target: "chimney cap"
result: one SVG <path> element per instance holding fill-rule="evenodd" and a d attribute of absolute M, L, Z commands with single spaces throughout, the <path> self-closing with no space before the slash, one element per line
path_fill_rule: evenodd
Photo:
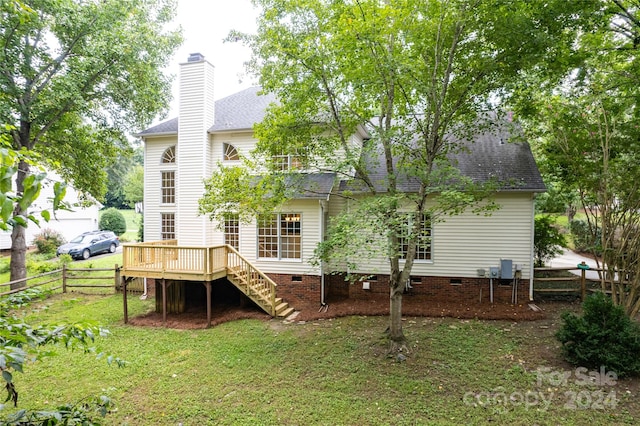
<path fill-rule="evenodd" d="M 200 53 L 191 53 L 188 58 L 187 62 L 198 62 L 204 60 L 204 55 L 203 55 Z"/>

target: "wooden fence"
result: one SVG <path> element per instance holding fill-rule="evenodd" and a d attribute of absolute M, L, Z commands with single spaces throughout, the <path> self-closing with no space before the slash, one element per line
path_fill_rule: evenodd
<path fill-rule="evenodd" d="M 540 267 L 534 269 L 534 294 L 543 295 L 558 294 L 569 295 L 577 295 L 583 300 L 585 299 L 587 292 L 601 291 L 601 279 L 591 279 L 587 278 L 587 271 L 597 272 L 599 277 L 605 271 L 601 268 L 590 268 L 584 264 L 574 267 Z"/>
<path fill-rule="evenodd" d="M 5 296 L 34 288 L 42 288 L 52 292 L 60 291 L 63 293 L 72 292 L 78 289 L 83 289 L 87 291 L 92 289 L 97 290 L 112 289 L 116 292 L 121 290 L 122 286 L 120 273 L 121 267 L 117 264 L 112 268 L 70 268 L 65 265 L 60 269 L 40 274 L 23 279 L 0 284 L 0 296 Z M 140 279 L 130 282 L 127 286 L 127 291 L 131 293 L 143 293 L 144 289 L 144 281 Z M 13 284 L 26 284 L 19 288 L 11 289 Z"/>

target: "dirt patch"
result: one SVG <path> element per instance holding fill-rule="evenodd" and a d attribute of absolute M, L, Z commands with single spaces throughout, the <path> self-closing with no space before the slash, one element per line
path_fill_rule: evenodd
<path fill-rule="evenodd" d="M 416 296 L 408 296 L 403 299 L 403 315 L 419 317 L 450 317 L 464 319 L 525 321 L 543 320 L 547 315 L 545 309 L 538 311 L 532 310 L 527 303 L 519 304 L 491 303 L 461 303 L 433 301 L 426 297 Z M 299 311 L 294 321 L 307 321 L 357 315 L 377 316 L 389 314 L 389 299 L 385 297 L 363 299 L 340 299 L 330 300 L 322 309 L 319 305 L 295 306 Z M 201 308 L 196 308 L 180 314 L 168 314 L 165 326 L 161 313 L 152 312 L 142 316 L 135 317 L 130 319 L 130 324 L 138 326 L 165 327 L 180 329 L 190 329 L 205 328 L 207 324 L 206 311 Z M 244 306 L 214 305 L 212 309 L 212 325 L 216 325 L 226 322 L 241 319 L 256 319 L 267 320 L 272 318 L 254 306 Z"/>

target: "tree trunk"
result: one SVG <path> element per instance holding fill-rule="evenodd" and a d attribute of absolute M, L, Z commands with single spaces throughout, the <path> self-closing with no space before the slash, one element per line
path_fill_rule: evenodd
<path fill-rule="evenodd" d="M 26 238 L 26 228 L 19 225 L 14 225 L 12 230 L 11 243 L 10 277 L 10 281 L 22 280 L 27 277 L 26 260 L 27 245 Z M 16 194 L 22 194 L 24 190 L 23 182 L 27 175 L 29 170 L 28 164 L 24 161 L 20 161 L 18 171 L 16 175 Z M 21 281 L 11 284 L 11 290 L 26 287 L 26 281 Z M 17 203 L 13 213 L 14 217 L 25 214 Z"/>
<path fill-rule="evenodd" d="M 395 283 L 390 283 L 390 316 L 389 333 L 388 337 L 390 342 L 390 354 L 401 352 L 407 352 L 406 339 L 403 333 L 402 326 L 402 303 L 403 287 L 398 279 Z"/>

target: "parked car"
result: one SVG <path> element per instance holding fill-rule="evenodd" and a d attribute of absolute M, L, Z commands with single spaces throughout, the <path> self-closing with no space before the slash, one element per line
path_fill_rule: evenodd
<path fill-rule="evenodd" d="M 107 252 L 114 253 L 120 244 L 119 238 L 111 231 L 93 231 L 86 232 L 74 238 L 68 243 L 62 245 L 57 248 L 57 255 L 68 254 L 75 259 L 87 259 L 93 255 L 100 253 Z"/>

